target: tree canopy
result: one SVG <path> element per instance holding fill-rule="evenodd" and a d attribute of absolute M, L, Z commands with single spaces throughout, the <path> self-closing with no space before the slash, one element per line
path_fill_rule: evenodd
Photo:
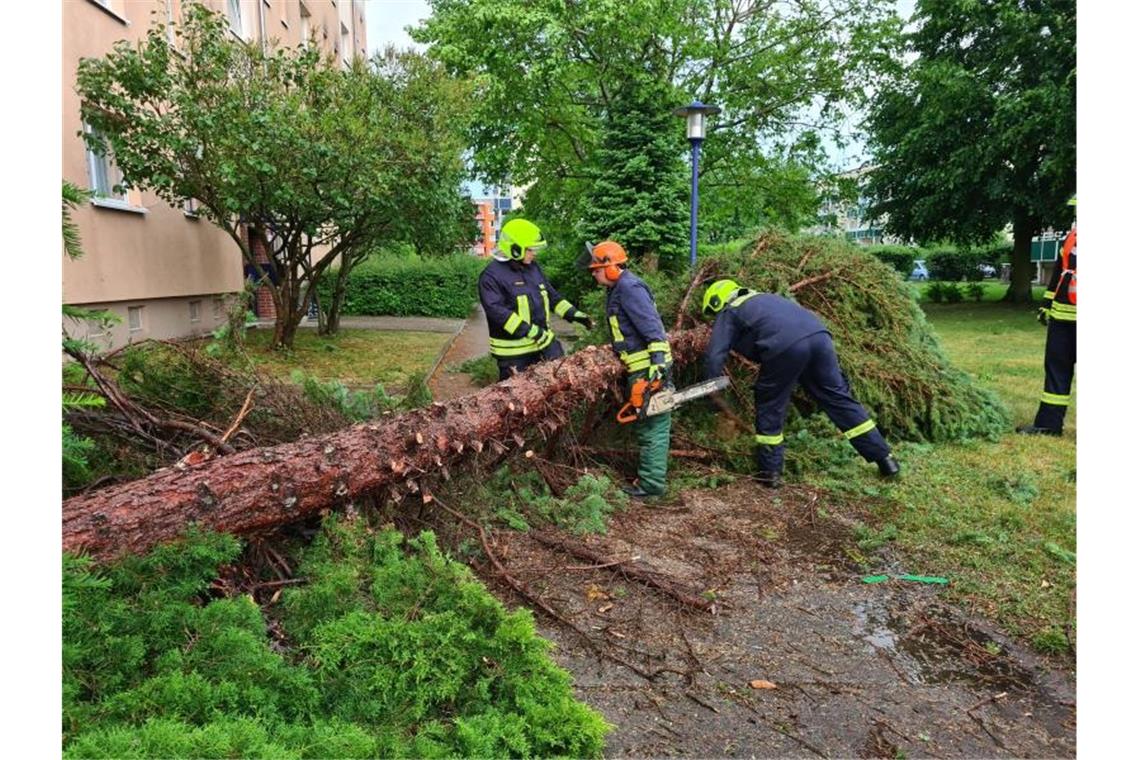
<path fill-rule="evenodd" d="M 77 84 L 84 120 L 94 128 L 84 136 L 93 150 L 112 153 L 123 174 L 123 186 L 152 190 L 172 205 L 196 198 L 202 216 L 227 232 L 241 250 L 246 264 L 271 286 L 278 315 L 274 344 L 287 346 L 308 307 L 316 279 L 340 255 L 370 247 L 385 239 L 413 237 L 408 225 L 433 224 L 432 213 L 444 208 L 451 217 L 459 204 L 460 155 L 466 88 L 432 71 L 432 66 L 412 55 L 383 57 L 370 65 L 358 61 L 347 71 L 320 57 L 315 47 L 266 49 L 233 38 L 223 17 L 197 4 L 189 4 L 175 30 L 175 45 L 169 43 L 164 25 L 156 24 L 138 45 L 120 41 L 105 57 L 80 61 Z M 250 239 L 265 241 L 269 260 L 260 263 Z"/>
<path fill-rule="evenodd" d="M 1011 223 L 1015 240 L 1010 299 L 1029 301 L 1030 237 L 1049 225 L 1064 228 L 1073 217 L 1066 202 L 1076 191 L 1076 21 L 1074 0 L 919 0 L 912 21 L 915 30 L 905 35 L 894 73 L 877 94 L 868 122 L 875 168 L 867 188 L 875 200 L 870 213 L 887 216 L 886 228 L 898 235 L 923 241 L 948 238 L 960 243 L 983 243 Z"/>
<path fill-rule="evenodd" d="M 584 237 L 583 221 L 593 218 L 594 182 L 613 165 L 617 124 L 632 112 L 630 81 L 654 81 L 653 102 L 646 100 L 638 108 L 655 107 L 665 114 L 695 99 L 723 107 L 704 144 L 701 171 L 706 209 L 732 206 L 732 213 L 710 215 L 701 232 L 714 237 L 733 226 L 750 229 L 768 223 L 795 227 L 815 213 L 815 194 L 806 191 L 812 171 L 823 163 L 818 132 L 836 127 L 842 119 L 841 104 L 862 98 L 862 86 L 883 35 L 891 33 L 891 3 L 883 1 L 803 0 L 795 2 L 754 2 L 750 0 L 586 0 L 570 3 L 554 0 L 430 0 L 433 13 L 412 35 L 454 73 L 474 77 L 479 94 L 470 138 L 475 171 L 491 182 L 529 185 L 526 207 L 540 206 L 544 222 L 554 229 Z M 640 150 L 671 150 L 681 159 L 688 151 L 682 123 L 674 118 L 670 128 L 654 120 L 656 132 L 622 149 L 628 164 Z M 687 166 L 674 162 L 683 183 Z"/>

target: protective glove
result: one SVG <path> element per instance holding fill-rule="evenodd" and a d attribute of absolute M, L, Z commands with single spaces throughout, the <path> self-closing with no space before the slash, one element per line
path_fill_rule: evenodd
<path fill-rule="evenodd" d="M 659 379 L 663 386 L 668 386 L 671 381 L 671 373 L 669 367 L 664 364 L 651 364 L 647 371 L 647 377 L 650 382 Z"/>
<path fill-rule="evenodd" d="M 581 324 L 588 330 L 592 330 L 594 326 L 594 321 L 586 313 L 578 311 L 572 316 L 569 321 Z"/>
<path fill-rule="evenodd" d="M 1049 317 L 1049 309 L 1045 307 L 1039 307 L 1036 318 L 1039 323 L 1043 325 L 1047 325 Z"/>
<path fill-rule="evenodd" d="M 547 341 L 547 334 L 552 332 L 550 330 L 539 326 L 536 324 L 532 324 L 529 331 L 527 332 L 526 337 L 540 344 Z"/>

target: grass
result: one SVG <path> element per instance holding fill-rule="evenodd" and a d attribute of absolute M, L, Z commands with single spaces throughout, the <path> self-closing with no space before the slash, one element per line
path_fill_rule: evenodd
<path fill-rule="evenodd" d="M 901 480 L 883 485 L 862 462 L 814 478 L 818 484 L 867 498 L 879 529 L 892 525 L 892 545 L 904 558 L 907 572 L 951 577 L 950 595 L 997 621 L 1012 633 L 1026 637 L 1044 652 L 1066 651 L 1071 643 L 1068 634 L 1075 630 L 1074 607 L 1076 534 L 1076 408 L 1067 414 L 1065 434 L 1060 438 L 1028 437 L 1010 433 L 997 440 L 933 446 L 903 443 L 895 448 L 904 470 Z M 1033 309 L 986 302 L 949 305 L 926 304 L 924 308 L 951 359 L 984 386 L 995 390 L 1010 407 L 1017 424 L 1032 421 L 1042 387 L 1045 329 L 1036 323 Z"/>
<path fill-rule="evenodd" d="M 268 348 L 273 331 L 257 329 L 247 332 L 247 350 L 253 362 L 265 371 L 288 381 L 293 370 L 300 369 L 307 375 L 323 381 L 338 380 L 350 387 L 370 387 L 381 382 L 388 389 L 403 388 L 411 375 L 428 371 L 450 337 L 448 333 L 373 330 L 369 329 L 341 329 L 337 335 L 319 336 L 315 330 L 298 330 L 292 352 L 275 352 Z"/>

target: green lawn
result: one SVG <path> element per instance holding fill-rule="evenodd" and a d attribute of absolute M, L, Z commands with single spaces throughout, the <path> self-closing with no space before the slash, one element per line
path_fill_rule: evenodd
<path fill-rule="evenodd" d="M 293 350 L 288 352 L 275 352 L 268 349 L 273 329 L 250 330 L 247 334 L 247 346 L 251 359 L 261 368 L 286 380 L 296 368 L 322 381 L 338 380 L 350 387 L 372 387 L 381 382 L 388 391 L 403 389 L 410 375 L 429 370 L 450 337 L 448 333 L 430 332 L 389 331 L 342 328 L 335 336 L 319 336 L 313 328 L 298 331 Z"/>
<path fill-rule="evenodd" d="M 899 444 L 895 451 L 904 467 L 901 481 L 884 485 L 877 481 L 871 467 L 841 476 L 855 479 L 843 489 L 870 497 L 877 535 L 892 538 L 909 572 L 951 577 L 950 595 L 1003 624 L 1010 632 L 1027 637 L 1043 651 L 1067 651 L 1074 621 L 1076 495 L 1075 407 L 1068 411 L 1065 435 L 1059 439 L 1006 434 L 1000 440 L 938 445 Z M 1031 421 L 1042 387 L 1045 328 L 1036 323 L 1033 309 L 986 302 L 979 304 L 923 305 L 952 362 L 1000 395 L 1013 412 L 1015 424 Z M 837 472 L 816 479 L 822 485 L 837 487 Z"/>
<path fill-rule="evenodd" d="M 979 282 L 983 291 L 981 302 L 986 303 L 998 302 L 1002 300 L 1008 289 L 1008 283 L 992 279 Z M 933 284 L 946 285 L 951 283 L 943 281 L 908 281 L 908 284 L 920 302 L 925 305 L 931 302 L 925 295 L 929 286 Z M 963 294 L 964 298 L 963 303 L 974 303 L 974 299 L 969 293 L 968 288 L 975 283 L 959 282 L 954 283 Z M 1039 302 L 1043 296 L 1046 287 L 1037 285 L 1032 287 L 1032 294 L 1035 302 Z"/>

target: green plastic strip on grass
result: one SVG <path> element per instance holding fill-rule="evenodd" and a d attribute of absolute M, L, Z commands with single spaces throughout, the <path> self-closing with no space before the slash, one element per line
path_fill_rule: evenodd
<path fill-rule="evenodd" d="M 945 577 L 912 575 L 902 575 L 894 576 L 895 579 L 929 584 L 947 585 L 950 581 Z M 874 584 L 883 582 L 892 578 L 888 575 L 872 575 L 862 577 L 862 582 L 869 584 Z"/>

